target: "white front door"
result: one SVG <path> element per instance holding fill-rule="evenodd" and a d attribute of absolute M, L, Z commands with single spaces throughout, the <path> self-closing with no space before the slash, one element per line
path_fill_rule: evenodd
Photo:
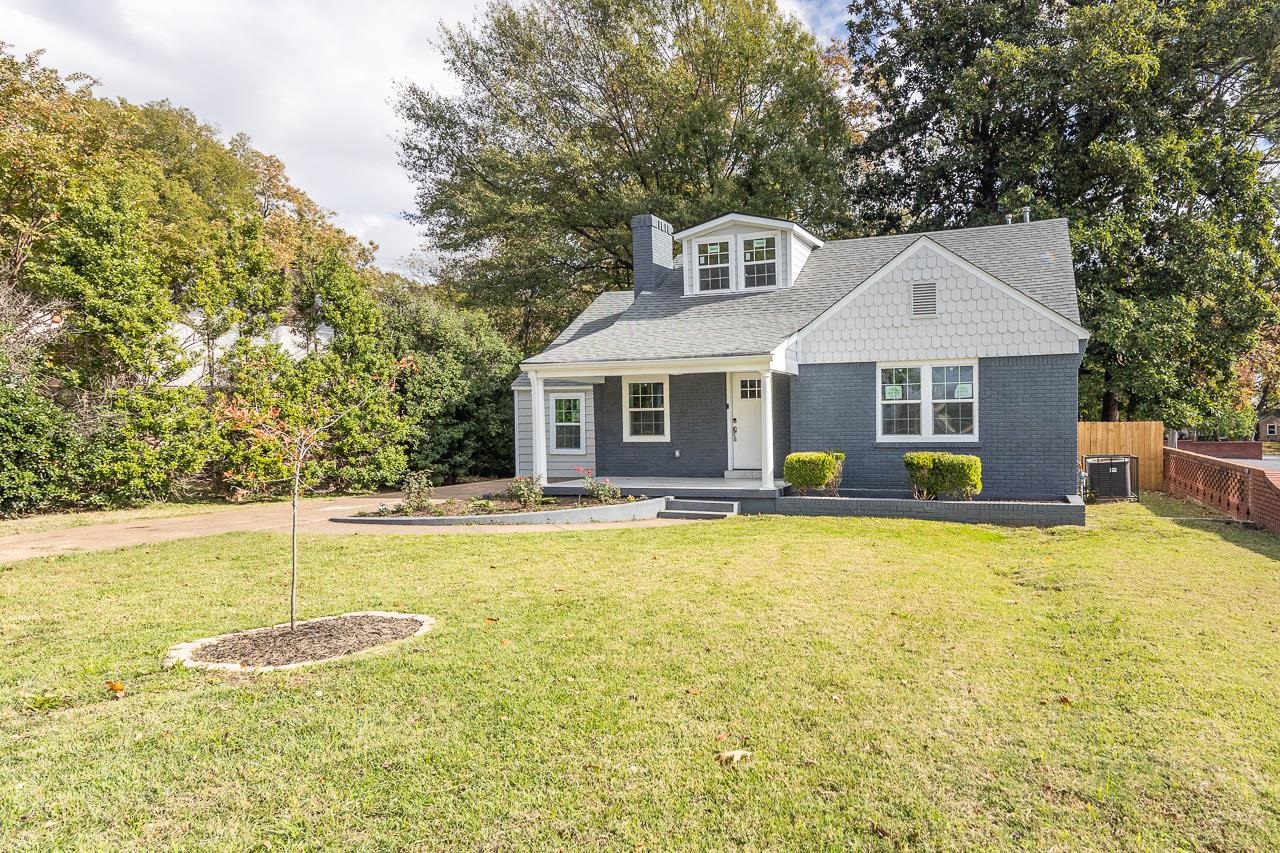
<path fill-rule="evenodd" d="M 757 373 L 730 374 L 729 395 L 731 442 L 731 452 L 730 467 L 734 470 L 757 470 L 761 469 L 762 397 L 761 376 Z"/>

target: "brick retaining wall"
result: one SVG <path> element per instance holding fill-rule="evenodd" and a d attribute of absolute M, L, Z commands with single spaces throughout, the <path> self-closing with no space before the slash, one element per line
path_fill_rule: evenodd
<path fill-rule="evenodd" d="M 1166 447 L 1164 451 L 1164 482 L 1166 491 L 1176 496 L 1187 497 L 1219 510 L 1234 518 L 1256 523 L 1274 532 L 1280 532 L 1280 471 L 1269 471 L 1185 450 Z"/>
<path fill-rule="evenodd" d="M 1198 441 L 1180 440 L 1177 445 L 1178 449 L 1209 456 L 1223 458 L 1263 459 L 1263 447 L 1262 442 L 1254 441 Z"/>

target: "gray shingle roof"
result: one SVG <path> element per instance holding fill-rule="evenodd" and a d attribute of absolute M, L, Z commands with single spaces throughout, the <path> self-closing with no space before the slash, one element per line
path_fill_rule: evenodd
<path fill-rule="evenodd" d="M 1066 219 L 1050 219 L 1030 223 L 831 241 L 812 252 L 792 287 L 770 292 L 684 297 L 681 269 L 666 275 L 654 293 L 635 297 L 629 292 L 606 293 L 596 299 L 546 350 L 526 361 L 534 364 L 751 355 L 766 354 L 815 318 L 923 235 L 1072 321 L 1080 322 Z"/>

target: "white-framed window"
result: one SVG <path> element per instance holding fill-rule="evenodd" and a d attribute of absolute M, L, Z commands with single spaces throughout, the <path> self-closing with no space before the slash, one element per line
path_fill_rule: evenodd
<path fill-rule="evenodd" d="M 552 441 L 551 452 L 566 454 L 582 454 L 586 453 L 583 415 L 584 407 L 584 393 L 560 393 L 549 395 L 552 421 Z"/>
<path fill-rule="evenodd" d="M 746 236 L 741 239 L 741 249 L 743 268 L 743 288 L 748 289 L 777 287 L 777 235 L 765 235 L 763 236 Z"/>
<path fill-rule="evenodd" d="M 696 246 L 697 259 L 698 291 L 703 292 L 729 290 L 731 286 L 731 240 L 726 238 L 705 242 L 698 242 Z"/>
<path fill-rule="evenodd" d="M 739 382 L 739 394 L 741 399 L 759 399 L 763 396 L 761 392 L 762 386 L 762 379 L 741 379 Z"/>
<path fill-rule="evenodd" d="M 669 409 L 668 378 L 664 376 L 645 377 L 623 377 L 622 383 L 623 403 L 623 439 L 629 442 L 669 442 Z"/>
<path fill-rule="evenodd" d="M 1277 435 L 1277 424 L 1273 423 L 1268 423 L 1266 433 L 1269 437 L 1273 437 Z"/>
<path fill-rule="evenodd" d="M 978 437 L 977 385 L 977 362 L 896 363 L 877 365 L 877 440 L 887 441 L 974 442 Z"/>

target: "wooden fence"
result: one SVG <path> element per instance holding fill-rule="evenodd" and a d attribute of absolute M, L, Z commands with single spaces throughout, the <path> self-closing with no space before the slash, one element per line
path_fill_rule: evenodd
<path fill-rule="evenodd" d="M 1163 423 L 1158 421 L 1128 421 L 1124 422 L 1078 422 L 1078 452 L 1080 456 L 1091 455 L 1129 455 L 1138 457 L 1140 489 L 1163 489 L 1163 452 L 1164 430 Z"/>

